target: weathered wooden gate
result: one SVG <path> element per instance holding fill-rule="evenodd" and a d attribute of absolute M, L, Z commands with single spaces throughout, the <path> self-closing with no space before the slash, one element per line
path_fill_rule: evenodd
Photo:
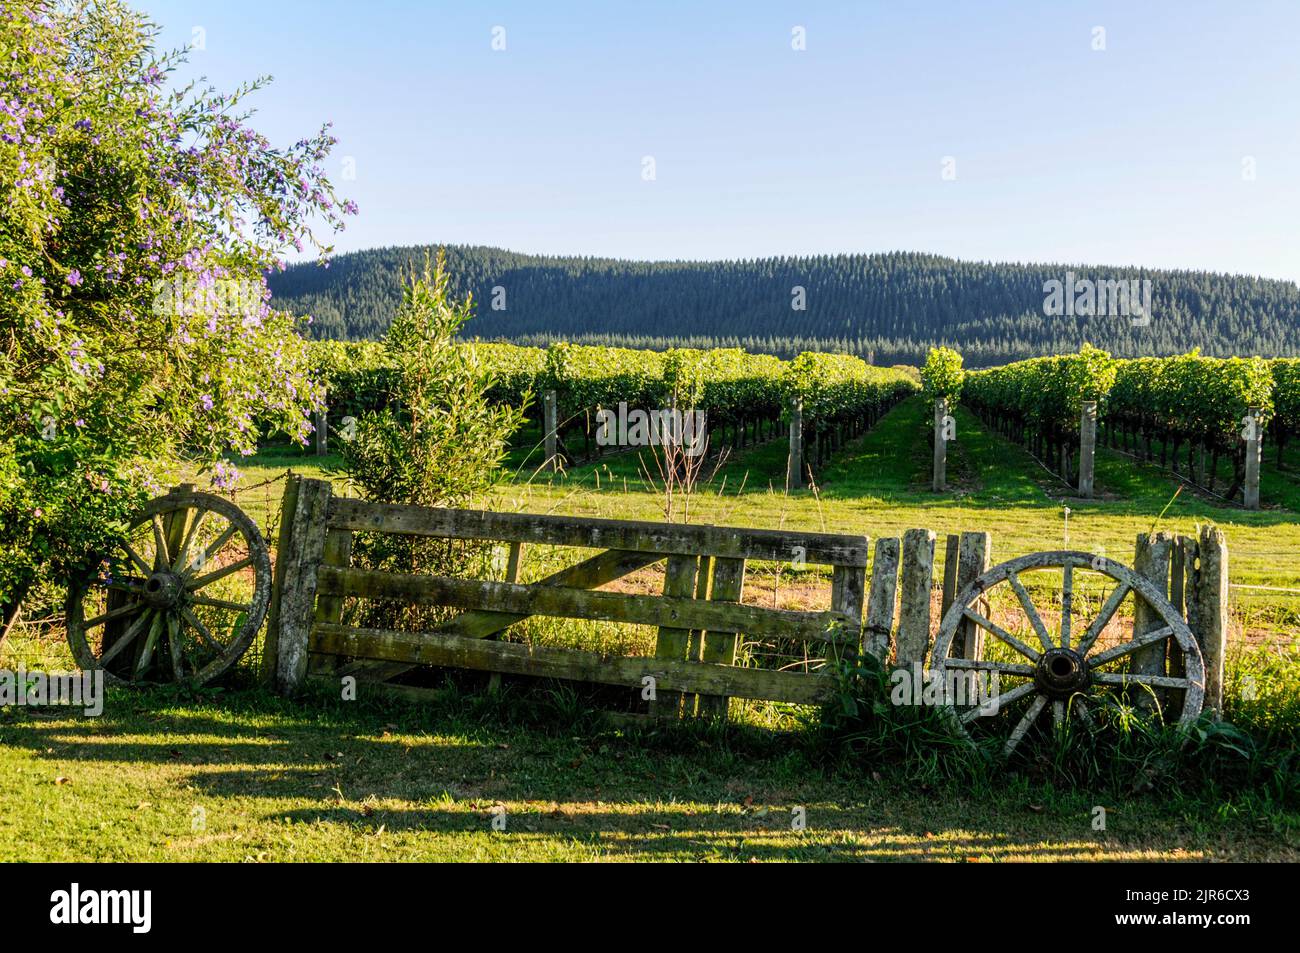
<path fill-rule="evenodd" d="M 1147 708 L 1176 710 L 1185 723 L 1205 708 L 1221 711 L 1227 626 L 1227 555 L 1221 531 L 1206 526 L 1198 537 L 1139 536 L 1133 570 L 1090 551 L 1036 553 L 993 567 L 989 534 L 970 532 L 948 536 L 941 582 L 936 570 L 936 534 L 924 528 L 877 540 L 871 556 L 866 536 L 795 532 L 402 506 L 335 497 L 325 481 L 294 479 L 285 491 L 263 672 L 283 693 L 297 693 L 311 673 L 383 681 L 422 665 L 652 689 L 651 715 L 726 715 L 729 697 L 815 705 L 835 690 L 831 661 L 865 651 L 900 670 L 1002 675 L 1015 685 L 1002 696 L 1009 714 L 1017 703 L 1028 706 L 1007 719 L 1009 750 L 1048 712 L 1059 726 L 1118 693 Z M 509 546 L 502 580 L 456 578 L 368 570 L 351 566 L 352 538 L 358 532 L 492 542 Z M 511 625 L 533 615 L 655 626 L 658 630 L 654 656 L 612 657 L 588 651 L 494 640 Z M 747 561 L 832 566 L 828 611 L 795 611 L 745 603 L 743 593 Z M 345 601 L 374 599 L 460 610 L 431 631 L 401 631 L 344 624 Z M 736 654 L 740 635 L 798 641 L 809 647 L 799 671 L 754 667 Z M 524 546 L 538 545 L 599 551 L 536 582 L 519 583 Z M 614 592 L 598 588 L 659 561 L 666 561 L 661 595 Z M 1035 583 L 1038 607 L 1020 575 L 1057 572 L 1060 585 Z M 1095 612 L 1077 580 L 1092 576 Z M 1133 612 L 1121 623 L 1118 608 L 1131 596 Z M 963 726 L 983 715 L 974 709 L 961 712 Z M 1007 621 L 1007 605 L 1024 615 L 1016 625 Z M 989 603 L 1002 598 L 1002 625 Z"/>
<path fill-rule="evenodd" d="M 739 634 L 805 641 L 814 660 L 859 650 L 869 549 L 867 537 L 389 505 L 333 496 L 328 482 L 300 479 L 286 489 L 266 648 L 265 673 L 283 693 L 297 692 L 314 669 L 367 674 L 382 681 L 418 664 L 573 680 L 643 689 L 653 679 L 653 713 L 675 717 L 679 712 L 725 715 L 728 697 L 812 704 L 823 699 L 831 686 L 822 666 L 803 671 L 781 671 L 735 665 Z M 373 571 L 350 566 L 351 539 L 358 531 L 505 543 L 510 550 L 503 581 Z M 658 626 L 657 648 L 654 657 L 606 657 L 593 652 L 493 640 L 512 624 L 533 615 Z M 833 567 L 829 611 L 798 611 L 741 604 L 747 559 Z M 464 610 L 434 631 L 402 631 L 348 626 L 342 622 L 343 601 L 348 598 L 389 600 Z M 523 547 L 530 544 L 600 550 L 595 554 L 534 583 L 518 583 Z M 667 561 L 661 596 L 598 590 L 600 586 L 660 561 Z M 352 659 L 345 669 L 329 666 L 330 659 Z"/>

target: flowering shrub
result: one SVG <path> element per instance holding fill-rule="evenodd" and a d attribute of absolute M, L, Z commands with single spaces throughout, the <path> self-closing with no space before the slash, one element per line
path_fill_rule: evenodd
<path fill-rule="evenodd" d="M 154 28 L 118 0 L 66 6 L 42 0 L 6 0 L 0 10 L 0 603 L 8 611 L 34 581 L 63 578 L 120 529 L 126 516 L 152 492 L 162 466 L 183 452 L 213 463 L 227 453 L 248 454 L 255 449 L 258 421 L 305 441 L 311 429 L 307 414 L 320 399 L 293 316 L 271 310 L 263 275 L 291 249 L 328 252 L 314 231 L 337 231 L 356 206 L 338 200 L 320 165 L 334 142 L 326 129 L 283 150 L 247 127 L 241 101 L 264 83 L 256 80 L 228 95 L 190 85 L 169 92 L 166 81 L 184 54 L 156 54 Z M 217 478 L 228 482 L 234 469 L 223 466 Z"/>

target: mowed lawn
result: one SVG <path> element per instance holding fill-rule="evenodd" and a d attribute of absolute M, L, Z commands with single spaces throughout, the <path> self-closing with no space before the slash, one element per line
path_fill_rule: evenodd
<path fill-rule="evenodd" d="M 1134 859 L 1187 860 L 1300 860 L 1300 849 L 1279 821 L 1223 806 L 1145 798 L 1116 801 L 1041 787 L 1018 777 L 985 791 L 906 785 L 864 763 L 823 764 L 805 737 L 734 728 L 728 734 L 685 728 L 633 735 L 537 697 L 494 702 L 464 693 L 432 708 L 311 698 L 294 704 L 252 691 L 181 700 L 160 693 L 112 698 L 102 719 L 7 709 L 0 722 L 0 861 L 100 860 L 340 861 L 447 860 L 956 861 Z M 1106 830 L 1093 829 L 1098 806 L 1106 808 Z"/>

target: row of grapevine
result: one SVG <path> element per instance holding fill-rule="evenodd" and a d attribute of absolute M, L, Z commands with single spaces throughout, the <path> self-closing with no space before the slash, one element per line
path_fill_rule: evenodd
<path fill-rule="evenodd" d="M 1253 409 L 1261 427 L 1270 426 L 1280 442 L 1300 424 L 1300 362 L 1289 360 L 1268 361 L 1258 358 L 1207 358 L 1196 353 L 1166 358 L 1113 359 L 1106 352 L 1085 345 L 1079 354 L 1034 359 L 966 375 L 962 400 L 995 429 L 1027 446 L 1065 478 L 1072 481 L 1083 403 L 1096 401 L 1103 443 L 1182 472 L 1189 480 L 1215 492 L 1221 458 L 1232 462 L 1226 496 L 1233 497 L 1241 488 L 1245 464 L 1244 420 Z"/>
<path fill-rule="evenodd" d="M 630 408 L 687 407 L 705 410 L 714 441 L 741 445 L 777 436 L 792 397 L 801 398 L 806 441 L 818 462 L 849 433 L 857 433 L 860 424 L 870 425 L 885 411 L 918 388 L 914 376 L 901 369 L 876 368 L 853 356 L 807 352 L 790 361 L 738 349 L 671 349 L 666 352 L 558 343 L 544 349 L 501 343 L 466 343 L 493 374 L 492 399 L 510 405 L 537 408 L 539 394 L 552 389 L 557 395 L 561 438 L 580 436 L 590 453 L 595 411 L 625 402 Z M 328 389 L 331 416 L 354 415 L 386 405 L 394 371 L 381 343 L 313 342 L 316 369 Z"/>

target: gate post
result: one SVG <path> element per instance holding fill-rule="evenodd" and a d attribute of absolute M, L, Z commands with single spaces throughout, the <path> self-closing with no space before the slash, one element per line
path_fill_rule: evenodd
<path fill-rule="evenodd" d="M 292 695 L 301 690 L 307 671 L 310 631 L 314 619 L 318 572 L 324 553 L 331 487 L 328 481 L 298 478 L 291 523 L 286 533 L 282 525 L 281 542 L 288 545 L 277 550 L 275 575 L 279 583 L 273 602 L 277 607 L 275 632 L 268 632 L 267 646 L 274 646 L 275 687 L 281 694 Z"/>
<path fill-rule="evenodd" d="M 896 660 L 899 666 L 923 669 L 931 637 L 931 589 L 936 535 L 933 531 L 924 529 L 910 529 L 903 535 L 900 606 L 896 653 Z"/>
<path fill-rule="evenodd" d="M 1228 556 L 1225 536 L 1218 527 L 1206 526 L 1201 528 L 1198 544 L 1199 567 L 1195 577 L 1195 593 L 1186 595 L 1190 607 L 1194 601 L 1195 611 L 1189 621 L 1202 653 L 1206 677 L 1204 706 L 1218 717 L 1222 715 L 1224 699 L 1224 673 L 1229 621 L 1228 616 L 1229 595 Z"/>
<path fill-rule="evenodd" d="M 1078 489 L 1079 495 L 1084 498 L 1091 498 L 1094 493 L 1094 472 L 1097 418 L 1097 401 L 1084 401 L 1082 408 L 1080 427 L 1079 481 Z"/>

